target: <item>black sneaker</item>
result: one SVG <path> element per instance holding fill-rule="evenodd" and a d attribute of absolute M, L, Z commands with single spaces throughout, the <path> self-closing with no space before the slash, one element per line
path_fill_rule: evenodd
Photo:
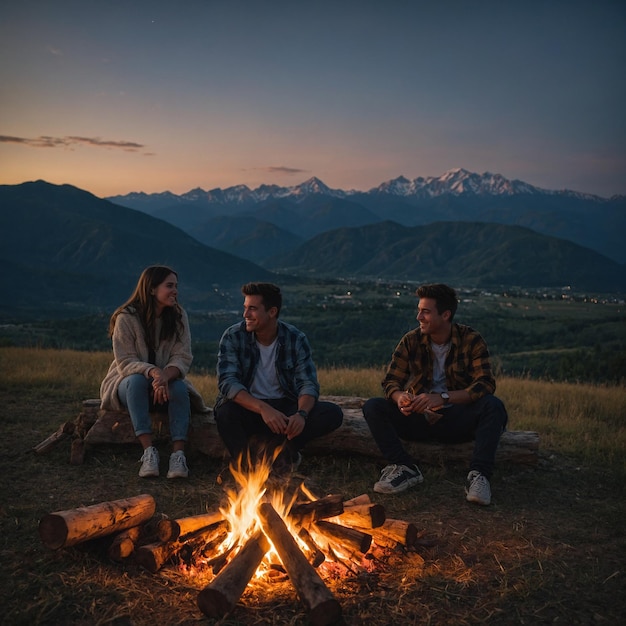
<path fill-rule="evenodd" d="M 423 482 L 424 478 L 419 468 L 415 465 L 411 467 L 404 465 L 399 465 L 393 464 L 387 466 L 382 470 L 380 480 L 376 482 L 373 488 L 377 493 L 397 493 Z"/>

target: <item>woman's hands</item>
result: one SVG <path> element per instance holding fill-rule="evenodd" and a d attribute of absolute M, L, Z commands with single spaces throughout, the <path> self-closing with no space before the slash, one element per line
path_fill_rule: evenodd
<path fill-rule="evenodd" d="M 168 388 L 169 378 L 161 368 L 154 367 L 150 370 L 149 375 L 152 379 L 153 400 L 155 404 L 165 404 L 168 400 Z"/>

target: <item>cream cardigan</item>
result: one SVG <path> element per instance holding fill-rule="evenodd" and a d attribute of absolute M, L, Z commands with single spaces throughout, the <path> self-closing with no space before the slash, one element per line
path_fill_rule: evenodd
<path fill-rule="evenodd" d="M 122 379 L 133 374 L 142 374 L 147 377 L 149 372 L 155 365 L 162 369 L 168 366 L 176 367 L 180 371 L 181 377 L 188 387 L 193 411 L 205 412 L 209 410 L 205 405 L 201 396 L 186 377 L 192 362 L 191 344 L 188 317 L 183 309 L 182 314 L 183 331 L 180 338 L 174 338 L 160 342 L 155 349 L 155 363 L 149 363 L 149 350 L 140 320 L 133 312 L 123 311 L 116 319 L 112 340 L 114 359 L 100 387 L 101 408 L 111 410 L 124 410 L 117 392 Z M 156 334 L 158 339 L 161 321 L 157 320 Z"/>

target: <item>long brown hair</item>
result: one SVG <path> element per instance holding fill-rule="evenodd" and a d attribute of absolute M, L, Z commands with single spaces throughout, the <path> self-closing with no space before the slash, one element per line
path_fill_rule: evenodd
<path fill-rule="evenodd" d="M 156 306 L 156 299 L 152 292 L 172 273 L 178 278 L 177 272 L 167 266 L 155 265 L 144 269 L 130 298 L 123 304 L 115 310 L 110 319 L 109 328 L 109 335 L 112 336 L 117 318 L 123 312 L 131 313 L 138 317 L 144 330 L 147 344 L 150 349 L 155 350 Z M 175 337 L 180 338 L 182 330 L 182 310 L 178 302 L 175 306 L 163 308 L 161 315 L 162 324 L 159 340 L 169 339 Z"/>

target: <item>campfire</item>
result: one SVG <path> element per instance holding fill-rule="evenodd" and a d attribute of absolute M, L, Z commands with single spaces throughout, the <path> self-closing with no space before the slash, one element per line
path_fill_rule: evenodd
<path fill-rule="evenodd" d="M 43 543 L 53 549 L 68 547 L 84 541 L 107 535 L 113 537 L 108 549 L 109 558 L 119 562 L 131 559 L 153 574 L 170 565 L 196 579 L 208 582 L 198 593 L 197 605 L 205 616 L 220 619 L 232 611 L 246 589 L 259 581 L 267 582 L 289 580 L 307 611 L 312 625 L 334 624 L 341 620 L 341 607 L 324 580 L 373 570 L 387 550 L 414 550 L 418 537 L 417 526 L 404 520 L 388 519 L 383 505 L 372 503 L 367 493 L 347 500 L 342 494 L 317 495 L 303 477 L 294 475 L 281 479 L 272 477 L 270 460 L 245 471 L 241 465 L 230 465 L 236 488 L 225 489 L 227 503 L 217 510 L 194 516 L 172 519 L 156 514 L 156 504 L 151 495 L 144 495 L 49 514 L 40 519 L 39 532 Z"/>

